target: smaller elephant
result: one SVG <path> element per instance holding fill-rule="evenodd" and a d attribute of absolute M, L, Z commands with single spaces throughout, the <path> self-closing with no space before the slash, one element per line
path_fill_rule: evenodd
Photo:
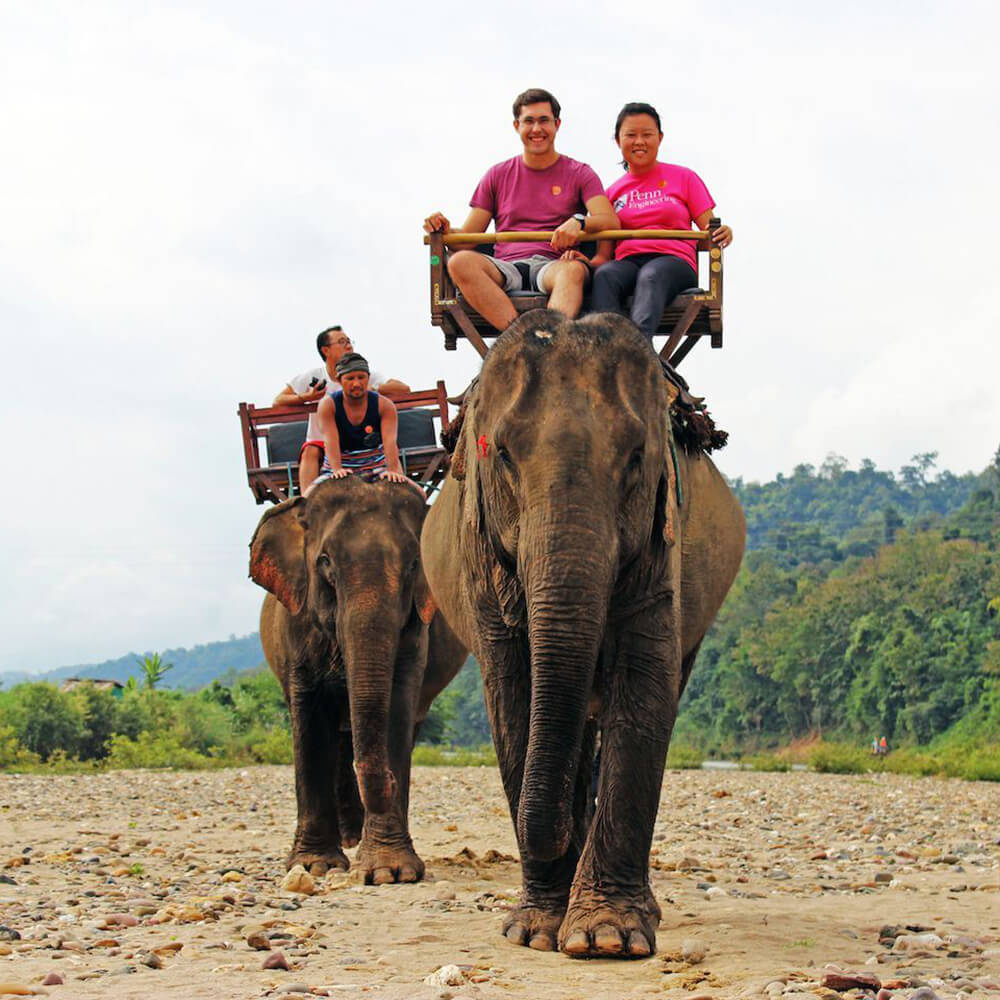
<path fill-rule="evenodd" d="M 251 542 L 250 576 L 270 593 L 263 603 L 260 633 L 267 661 L 282 685 L 291 716 L 298 821 L 287 865 L 301 864 L 316 874 L 351 867 L 343 849 L 360 843 L 357 859 L 369 884 L 420 881 L 425 865 L 414 850 L 408 828 L 410 762 L 416 732 L 435 698 L 458 672 L 468 653 L 437 611 L 420 563 L 420 537 L 427 507 L 408 485 L 348 479 L 325 481 L 307 497 L 291 499 L 264 514 Z"/>

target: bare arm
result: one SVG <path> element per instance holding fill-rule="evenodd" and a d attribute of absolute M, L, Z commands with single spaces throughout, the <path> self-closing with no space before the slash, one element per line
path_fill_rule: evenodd
<path fill-rule="evenodd" d="M 276 407 L 303 405 L 321 399 L 326 393 L 325 383 L 320 387 L 307 391 L 301 394 L 296 392 L 289 383 L 275 397 L 272 405 Z"/>
<path fill-rule="evenodd" d="M 396 379 L 389 379 L 379 385 L 377 390 L 380 395 L 384 395 L 390 398 L 411 393 L 411 388 L 408 384 Z"/>
<path fill-rule="evenodd" d="M 713 236 L 713 242 L 724 248 L 731 244 L 733 236 L 730 226 L 722 225 L 715 230 Z M 694 219 L 695 223 L 700 230 L 705 230 L 708 226 L 709 221 L 716 213 L 714 208 L 705 211 Z"/>
<path fill-rule="evenodd" d="M 483 208 L 473 207 L 461 229 L 453 229 L 448 219 L 440 212 L 434 212 L 425 219 L 424 226 L 425 232 L 430 233 L 439 231 L 446 234 L 452 232 L 485 233 L 492 219 L 492 214 Z"/>
<path fill-rule="evenodd" d="M 350 473 L 343 468 L 339 439 L 335 416 L 335 404 L 333 398 L 327 395 L 319 405 L 317 412 L 324 439 L 326 458 L 334 478 L 344 478 Z"/>
<path fill-rule="evenodd" d="M 550 243 L 555 250 L 565 250 L 576 245 L 589 232 L 596 232 L 607 229 L 616 229 L 619 225 L 618 219 L 608 198 L 602 194 L 591 197 L 585 202 L 587 213 L 582 226 L 575 217 L 567 220 L 555 230 Z M 587 259 L 578 253 L 563 259 Z M 597 263 L 604 263 L 603 259 Z"/>
<path fill-rule="evenodd" d="M 380 478 L 398 482 L 405 481 L 406 477 L 403 475 L 397 439 L 397 428 L 398 424 L 396 407 L 389 398 L 379 395 L 379 410 L 383 448 L 386 460 L 386 471 L 380 474 Z"/>

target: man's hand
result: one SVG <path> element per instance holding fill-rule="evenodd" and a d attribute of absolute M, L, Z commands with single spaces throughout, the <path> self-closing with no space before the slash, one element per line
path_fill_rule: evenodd
<path fill-rule="evenodd" d="M 336 469 L 331 469 L 331 478 L 338 479 L 347 478 L 351 473 L 346 468 L 341 467 Z"/>
<path fill-rule="evenodd" d="M 451 228 L 449 220 L 440 212 L 434 212 L 425 219 L 423 228 L 426 233 L 441 232 L 445 234 L 449 233 Z"/>
<path fill-rule="evenodd" d="M 407 477 L 402 473 L 388 470 L 384 470 L 378 473 L 378 480 L 399 483 L 403 483 L 407 482 Z"/>
<path fill-rule="evenodd" d="M 326 393 L 326 385 L 325 382 L 313 389 L 308 389 L 303 393 L 297 394 L 299 401 L 304 404 L 322 399 Z"/>
<path fill-rule="evenodd" d="M 713 231 L 712 242 L 724 248 L 731 244 L 733 237 L 732 231 L 730 227 L 726 225 L 722 225 Z"/>
<path fill-rule="evenodd" d="M 561 255 L 559 259 L 568 261 L 575 260 L 581 261 L 591 267 L 592 262 L 586 255 L 579 251 L 574 249 L 564 251 Z"/>
<path fill-rule="evenodd" d="M 561 251 L 575 246 L 579 241 L 584 228 L 576 218 L 569 218 L 554 231 L 550 244 L 554 250 Z"/>

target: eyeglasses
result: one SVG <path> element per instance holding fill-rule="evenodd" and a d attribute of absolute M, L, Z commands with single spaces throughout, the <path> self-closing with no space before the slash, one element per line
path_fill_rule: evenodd
<path fill-rule="evenodd" d="M 350 338 L 342 337 L 335 340 L 329 341 L 327 345 L 328 346 L 338 345 L 343 346 L 349 346 L 351 343 Z"/>
<path fill-rule="evenodd" d="M 537 118 L 529 116 L 519 118 L 519 124 L 523 126 L 531 127 L 535 125 L 546 127 L 553 125 L 555 120 L 551 117 L 547 116 L 541 116 Z"/>

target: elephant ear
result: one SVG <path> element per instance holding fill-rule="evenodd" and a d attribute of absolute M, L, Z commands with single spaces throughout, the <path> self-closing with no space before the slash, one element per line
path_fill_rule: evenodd
<path fill-rule="evenodd" d="M 437 606 L 426 579 L 422 566 L 417 571 L 413 592 L 413 604 L 422 623 L 429 626 L 437 610 Z"/>
<path fill-rule="evenodd" d="M 678 473 L 675 456 L 672 451 L 667 457 L 664 471 L 660 478 L 657 494 L 657 511 L 662 520 L 661 536 L 668 547 L 673 546 L 677 539 L 678 501 L 679 496 L 678 485 Z"/>
<path fill-rule="evenodd" d="M 460 433 L 458 437 L 457 443 L 451 459 L 450 467 L 453 478 L 460 481 L 464 481 L 466 477 L 466 446 L 465 442 L 466 436 L 464 433 Z"/>
<path fill-rule="evenodd" d="M 250 544 L 250 577 L 258 584 L 270 592 L 294 615 L 298 615 L 305 604 L 308 583 L 305 565 L 305 530 L 299 515 L 304 498 L 296 497 L 266 512 L 259 523 Z"/>

